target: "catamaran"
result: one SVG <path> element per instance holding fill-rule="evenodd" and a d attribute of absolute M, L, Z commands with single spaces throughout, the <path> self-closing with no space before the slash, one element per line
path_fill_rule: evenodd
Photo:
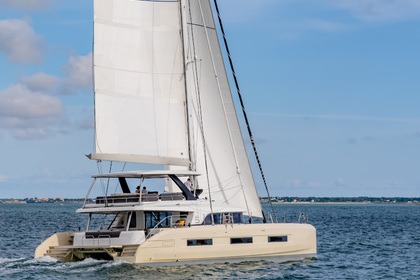
<path fill-rule="evenodd" d="M 312 225 L 305 223 L 277 223 L 274 215 L 263 213 L 250 165 L 232 95 L 224 60 L 224 52 L 231 62 L 228 47 L 222 52 L 218 33 L 224 32 L 216 0 L 94 0 L 94 34 L 93 57 L 95 104 L 95 152 L 87 156 L 98 163 L 108 162 L 139 163 L 154 167 L 145 171 L 112 171 L 95 175 L 83 205 L 77 212 L 87 216 L 86 228 L 78 231 L 56 233 L 37 246 L 35 257 L 51 256 L 62 261 L 77 261 L 90 258 L 145 264 L 203 263 L 277 258 L 293 260 L 316 256 L 316 230 Z M 259 166 L 259 160 L 249 125 L 247 127 Z M 233 70 L 236 87 L 240 95 L 236 77 Z M 260 169 L 265 184 L 264 172 Z M 216 25 L 216 13 L 219 20 Z"/>

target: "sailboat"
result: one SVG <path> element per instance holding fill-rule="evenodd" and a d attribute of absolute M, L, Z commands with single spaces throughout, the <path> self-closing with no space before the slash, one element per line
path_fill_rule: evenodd
<path fill-rule="evenodd" d="M 62 261 L 77 261 L 90 258 L 145 264 L 204 263 L 279 258 L 283 260 L 294 260 L 316 256 L 316 229 L 308 223 L 277 223 L 273 215 L 263 213 L 233 99 L 218 33 L 223 28 L 216 24 L 214 9 L 218 9 L 216 1 L 200 0 L 94 0 L 94 31 L 93 58 L 95 105 L 95 152 L 87 156 L 99 163 L 107 162 L 136 163 L 153 167 L 146 170 L 101 172 L 94 176 L 83 206 L 76 211 L 87 216 L 86 228 L 73 232 L 63 232 L 55 234 L 43 241 L 35 250 L 35 257 L 51 256 Z"/>

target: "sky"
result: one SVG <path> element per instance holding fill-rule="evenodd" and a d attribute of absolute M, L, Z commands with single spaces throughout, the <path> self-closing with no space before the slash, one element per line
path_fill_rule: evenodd
<path fill-rule="evenodd" d="M 272 196 L 397 196 L 420 197 L 420 0 L 218 0 L 238 78 L 267 181 Z M 97 173 L 97 164 L 84 157 L 94 149 L 92 71 L 93 3 L 89 0 L 0 0 L 0 198 L 51 197 L 83 198 L 91 182 L 91 175 Z M 254 161 L 254 173 L 260 195 L 266 195 Z"/>

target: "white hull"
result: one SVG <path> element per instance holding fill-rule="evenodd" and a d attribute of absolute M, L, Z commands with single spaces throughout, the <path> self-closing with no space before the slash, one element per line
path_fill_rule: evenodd
<path fill-rule="evenodd" d="M 183 263 L 213 263 L 231 261 L 254 260 L 261 260 L 273 258 L 283 261 L 293 260 L 316 256 L 316 231 L 313 226 L 306 224 L 230 224 L 232 225 L 199 226 L 172 228 L 163 229 L 158 233 L 148 238 L 141 244 L 113 245 L 110 240 L 98 246 L 76 246 L 73 242 L 75 233 L 58 233 L 43 242 L 36 250 L 35 257 L 51 256 L 63 261 L 75 261 L 90 257 L 95 258 L 103 258 L 118 261 L 151 265 L 171 265 Z M 211 240 L 211 245 L 203 245 L 187 246 L 188 240 Z M 247 239 L 252 238 L 252 243 L 246 243 L 232 244 L 231 238 L 238 239 L 243 238 Z M 283 237 L 287 236 L 286 241 L 274 242 L 269 242 L 269 237 Z"/>

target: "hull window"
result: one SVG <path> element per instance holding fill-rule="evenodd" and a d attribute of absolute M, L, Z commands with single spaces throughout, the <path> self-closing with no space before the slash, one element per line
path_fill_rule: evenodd
<path fill-rule="evenodd" d="M 211 239 L 199 239 L 197 240 L 187 240 L 187 246 L 202 246 L 213 245 L 213 240 Z"/>
<path fill-rule="evenodd" d="M 268 238 L 268 242 L 286 242 L 288 241 L 288 237 L 286 236 L 271 236 L 269 237 Z"/>
<path fill-rule="evenodd" d="M 253 238 L 251 237 L 246 237 L 244 238 L 231 238 L 231 242 L 229 243 L 234 244 L 238 244 L 253 243 Z"/>

